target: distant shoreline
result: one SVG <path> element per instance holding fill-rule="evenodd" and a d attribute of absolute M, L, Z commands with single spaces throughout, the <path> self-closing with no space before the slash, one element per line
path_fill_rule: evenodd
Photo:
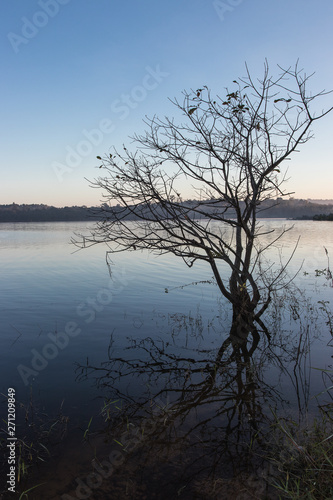
<path fill-rule="evenodd" d="M 0 223 L 9 222 L 44 222 L 87 221 L 93 219 L 92 212 L 97 207 L 76 207 L 78 206 L 60 208 L 44 205 L 19 205 L 14 204 L 10 205 L 0 205 Z"/>
<path fill-rule="evenodd" d="M 312 216 L 308 216 L 296 217 L 293 219 L 291 220 L 296 220 L 300 221 L 305 220 L 305 221 L 309 220 L 318 221 L 333 221 L 333 213 L 329 213 L 331 214 L 317 214 L 311 217 Z"/>
<path fill-rule="evenodd" d="M 79 222 L 94 221 L 98 220 L 98 215 L 101 210 L 107 210 L 108 206 L 100 207 L 74 206 L 68 206 L 60 208 L 41 204 L 24 204 L 20 205 L 13 203 L 9 205 L 0 205 L 0 223 L 12 222 Z M 268 219 L 311 220 L 333 220 L 333 204 L 326 205 L 319 203 L 314 203 L 307 200 L 287 199 L 279 198 L 275 200 L 267 200 L 261 203 L 258 207 L 257 217 Z M 193 216 L 195 218 L 196 213 L 195 208 L 198 204 L 198 200 L 187 200 L 182 203 L 183 207 L 187 209 L 189 217 Z M 224 213 L 224 208 L 223 201 L 214 202 L 214 209 L 215 216 L 221 208 L 221 213 Z M 203 200 L 202 205 L 202 212 L 206 214 L 208 219 L 212 210 Z M 134 220 L 129 213 L 126 217 L 127 220 Z M 232 213 L 227 215 L 232 218 Z M 114 207 L 116 211 L 118 207 Z"/>

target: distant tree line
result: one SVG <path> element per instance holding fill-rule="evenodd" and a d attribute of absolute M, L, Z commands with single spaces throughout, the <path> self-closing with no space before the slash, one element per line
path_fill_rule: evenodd
<path fill-rule="evenodd" d="M 60 208 L 41 204 L 18 204 L 15 203 L 7 205 L 0 205 L 0 222 L 40 222 L 83 221 L 90 220 L 98 217 L 101 210 L 105 210 L 105 206 L 98 207 L 76 206 L 68 206 Z M 298 220 L 332 220 L 333 215 L 333 205 L 323 205 L 311 202 L 307 200 L 291 199 L 286 200 L 279 198 L 275 200 L 268 200 L 262 203 L 258 209 L 258 216 L 264 218 L 286 218 Z M 210 211 L 216 215 L 216 211 L 225 212 L 225 205 L 223 201 L 209 200 L 201 202 L 206 214 L 209 216 Z M 138 217 L 129 210 L 124 219 L 131 220 L 136 220 Z M 198 214 L 194 209 L 187 212 L 188 217 L 193 218 L 198 218 Z M 186 200 L 186 207 L 197 206 L 197 200 Z M 113 208 L 114 213 L 118 211 L 124 215 L 123 207 L 119 205 Z M 156 206 L 156 213 L 163 208 Z M 229 209 L 229 213 L 231 217 L 233 215 Z M 239 205 L 243 206 L 242 201 Z"/>
<path fill-rule="evenodd" d="M 327 215 L 323 214 L 315 215 L 313 218 L 313 220 L 324 221 L 333 221 L 333 213 L 331 213 Z"/>
<path fill-rule="evenodd" d="M 305 220 L 324 221 L 333 221 L 333 213 L 328 213 L 330 214 L 317 214 L 313 216 L 310 216 L 304 215 L 301 217 L 296 217 L 293 219 L 298 220 Z"/>
<path fill-rule="evenodd" d="M 78 206 L 68 207 L 68 206 L 60 208 L 52 206 L 34 204 L 30 205 L 26 204 L 19 205 L 15 203 L 9 205 L 0 205 L 0 222 L 48 222 L 71 221 L 83 221 L 88 220 L 91 216 L 90 209 L 84 206 L 80 207 Z"/>

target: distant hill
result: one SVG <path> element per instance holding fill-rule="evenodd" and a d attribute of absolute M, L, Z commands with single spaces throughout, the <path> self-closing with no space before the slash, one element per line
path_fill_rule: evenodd
<path fill-rule="evenodd" d="M 316 215 L 319 214 L 327 215 L 333 212 L 333 204 L 328 204 L 316 203 L 312 201 L 300 199 L 283 199 L 280 198 L 262 203 L 262 212 L 259 213 L 258 217 L 277 218 L 287 218 L 292 219 L 304 217 L 308 217 L 311 218 Z"/>
<path fill-rule="evenodd" d="M 309 202 L 322 205 L 333 205 L 333 199 L 325 199 L 327 200 L 319 199 L 308 199 Z"/>
<path fill-rule="evenodd" d="M 36 222 L 69 221 L 77 221 L 96 220 L 100 207 L 96 207 L 76 206 L 59 208 L 42 204 L 20 204 L 13 203 L 9 205 L 0 205 L 0 222 Z M 311 219 L 317 214 L 328 215 L 333 213 L 333 203 L 329 204 L 315 203 L 314 201 L 294 199 L 287 200 L 280 198 L 263 202 L 258 208 L 258 217 L 266 218 Z M 208 215 L 222 213 L 225 207 L 223 201 L 215 200 L 210 200 L 205 202 L 201 202 L 201 209 Z M 190 217 L 196 214 L 190 209 L 199 203 L 195 200 L 188 200 L 182 203 L 188 210 L 187 215 Z M 232 210 L 228 210 L 228 217 L 233 217 Z M 133 217 L 129 213 L 126 219 L 131 220 Z"/>

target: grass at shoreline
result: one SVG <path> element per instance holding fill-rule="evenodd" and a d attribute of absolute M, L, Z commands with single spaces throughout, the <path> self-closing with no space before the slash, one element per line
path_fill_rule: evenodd
<path fill-rule="evenodd" d="M 274 440 L 270 460 L 276 472 L 272 484 L 279 493 L 279 498 L 297 500 L 303 499 L 312 500 L 326 500 L 333 499 L 333 402 L 320 408 L 321 414 L 312 424 L 300 427 L 297 422 L 277 418 L 274 431 Z"/>

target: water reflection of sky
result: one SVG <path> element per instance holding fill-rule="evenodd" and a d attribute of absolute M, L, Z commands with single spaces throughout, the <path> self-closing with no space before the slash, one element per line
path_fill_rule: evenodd
<path fill-rule="evenodd" d="M 122 253 L 112 256 L 111 278 L 105 261 L 105 247 L 95 247 L 78 252 L 68 243 L 74 231 L 82 231 L 86 223 L 0 224 L 0 253 L 2 269 L 0 277 L 2 329 L 0 342 L 3 355 L 1 370 L 1 392 L 6 393 L 8 386 L 16 387 L 18 400 L 28 401 L 32 390 L 35 400 L 40 402 L 47 413 L 56 412 L 64 399 L 64 409 L 78 425 L 100 409 L 101 401 L 112 395 L 108 386 L 98 385 L 92 371 L 87 377 L 78 377 L 77 365 L 94 367 L 109 366 L 111 351 L 113 358 L 129 359 L 135 355 L 144 366 L 153 350 L 140 351 L 140 355 L 134 353 L 133 340 L 143 343 L 153 341 L 163 343 L 163 355 L 187 358 L 202 368 L 194 377 L 207 376 L 208 364 L 213 361 L 227 335 L 230 324 L 230 308 L 219 296 L 213 284 L 206 283 L 185 285 L 211 279 L 211 272 L 205 264 L 199 262 L 190 270 L 178 259 L 168 256 L 155 257 L 143 252 Z M 324 245 L 333 256 L 333 238 L 330 223 L 311 223 L 302 221 L 286 234 L 282 246 L 282 257 L 288 259 L 299 233 L 301 238 L 290 272 L 291 276 L 303 261 L 307 275 L 300 272 L 295 282 L 308 293 L 301 299 L 303 306 L 298 311 L 291 295 L 283 294 L 279 307 L 270 307 L 266 320 L 270 328 L 276 328 L 271 348 L 263 338 L 253 356 L 253 367 L 261 367 L 262 381 L 283 397 L 286 411 L 296 414 L 300 406 L 304 408 L 308 403 L 313 410 L 317 405 L 314 396 L 323 390 L 322 372 L 314 370 L 310 367 L 325 368 L 331 363 L 330 338 L 326 312 L 319 308 L 318 301 L 329 301 L 333 292 L 324 277 L 315 278 L 315 269 L 327 267 Z M 67 345 L 35 376 L 30 377 L 26 386 L 16 368 L 20 364 L 31 368 L 32 352 L 42 353 L 46 345 L 52 343 L 49 334 L 61 336 L 68 325 L 74 323 L 81 333 L 69 339 Z M 135 397 L 144 394 L 148 383 L 161 390 L 167 379 L 167 372 L 159 373 L 154 383 L 148 375 L 132 376 L 129 384 L 125 376 L 115 379 L 113 388 L 123 393 L 132 391 Z M 266 231 L 281 225 L 281 221 L 264 222 Z M 301 358 L 296 356 L 301 343 L 307 350 L 311 343 L 311 352 L 305 350 Z M 281 361 L 285 366 L 289 365 L 293 375 L 281 371 Z M 212 411 L 216 406 L 207 404 L 204 412 Z M 279 251 L 274 249 L 273 259 L 278 259 Z M 185 374 L 181 370 L 178 379 L 179 384 Z M 161 399 L 172 398 L 166 391 Z M 267 409 L 269 403 L 261 393 Z M 282 223 L 290 226 L 289 220 Z"/>
<path fill-rule="evenodd" d="M 0 279 L 1 292 L 2 338 L 3 352 L 7 352 L 12 362 L 17 357 L 27 361 L 30 348 L 43 346 L 49 332 L 61 331 L 68 321 L 76 321 L 83 331 L 77 339 L 72 339 L 61 358 L 67 360 L 85 353 L 87 341 L 89 347 L 88 352 L 95 356 L 99 351 L 103 353 L 110 331 L 115 329 L 120 339 L 132 333 L 154 335 L 158 329 L 164 329 L 164 336 L 168 327 L 159 318 L 180 314 L 196 317 L 200 316 L 204 326 L 216 315 L 218 295 L 213 285 L 205 284 L 181 287 L 188 283 L 211 279 L 211 272 L 205 264 L 199 262 L 189 270 L 182 261 L 171 256 L 149 256 L 145 253 L 136 252 L 113 255 L 114 282 L 110 278 L 105 260 L 105 247 L 95 247 L 77 252 L 69 243 L 74 230 L 79 231 L 86 227 L 86 223 L 56 223 L 40 224 L 1 224 L 0 234 L 5 236 L 1 241 L 1 255 L 2 271 Z M 314 279 L 314 269 L 324 268 L 327 264 L 323 247 L 333 248 L 333 238 L 330 223 L 311 223 L 302 221 L 286 234 L 282 244 L 282 256 L 287 259 L 300 232 L 301 239 L 294 259 L 290 267 L 290 276 L 305 259 L 304 269 L 311 274 L 305 279 L 302 270 L 297 279 L 298 284 L 305 284 L 311 291 L 316 289 L 318 294 L 317 300 L 326 300 L 331 291 L 324 279 Z M 267 221 L 264 229 L 268 231 L 280 225 L 281 221 Z M 95 306 L 96 300 L 104 298 L 105 305 Z M 228 306 L 219 305 L 227 318 Z M 288 221 L 282 221 L 288 227 L 292 224 Z M 56 365 L 61 361 L 57 359 L 51 364 Z M 277 250 L 273 258 L 277 258 Z"/>

